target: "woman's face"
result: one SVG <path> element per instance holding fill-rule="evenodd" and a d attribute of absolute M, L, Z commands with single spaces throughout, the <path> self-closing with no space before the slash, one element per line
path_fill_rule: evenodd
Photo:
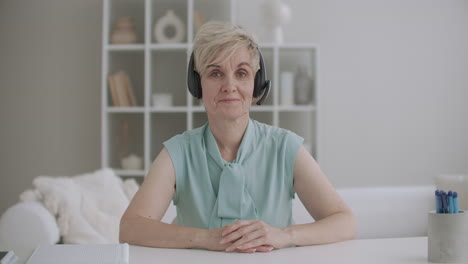
<path fill-rule="evenodd" d="M 203 96 L 202 100 L 205 106 L 208 116 L 225 118 L 223 119 L 235 120 L 241 117 L 249 117 L 249 109 L 252 103 L 255 73 L 250 54 L 247 48 L 241 48 L 234 53 L 228 60 L 221 64 L 210 64 L 204 73 L 201 77 L 202 94 Z"/>

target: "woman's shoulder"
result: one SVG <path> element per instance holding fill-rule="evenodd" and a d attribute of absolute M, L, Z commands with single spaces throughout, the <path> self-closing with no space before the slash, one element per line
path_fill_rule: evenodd
<path fill-rule="evenodd" d="M 296 134 L 290 130 L 279 127 L 274 126 L 259 122 L 255 120 L 252 120 L 252 123 L 255 129 L 255 133 L 256 133 L 258 137 L 267 138 L 278 139 L 282 138 L 295 137 L 301 137 Z"/>
<path fill-rule="evenodd" d="M 202 138 L 204 133 L 204 130 L 206 125 L 203 125 L 203 126 L 189 130 L 183 132 L 183 133 L 175 135 L 168 140 L 166 141 L 176 141 L 181 143 L 184 142 L 193 142 L 193 140 L 198 140 Z"/>

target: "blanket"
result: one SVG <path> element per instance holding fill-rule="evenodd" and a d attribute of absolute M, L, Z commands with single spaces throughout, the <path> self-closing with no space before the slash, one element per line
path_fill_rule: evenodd
<path fill-rule="evenodd" d="M 34 190 L 28 190 L 20 195 L 20 200 L 24 201 L 31 200 L 36 200 L 43 203 L 49 212 L 56 217 L 63 243 L 70 243 L 74 244 L 91 243 L 99 244 L 110 243 L 114 244 L 119 242 L 119 223 L 121 217 L 128 206 L 130 201 L 138 189 L 138 185 L 134 179 L 122 181 L 111 169 L 102 169 L 91 173 L 79 175 L 71 177 L 59 177 L 39 176 L 33 180 Z"/>

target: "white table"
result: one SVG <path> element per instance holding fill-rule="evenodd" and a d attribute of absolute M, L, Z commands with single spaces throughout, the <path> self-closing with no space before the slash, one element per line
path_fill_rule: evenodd
<path fill-rule="evenodd" d="M 130 246 L 130 264 L 178 263 L 182 264 L 195 263 L 203 263 L 212 264 L 227 263 L 246 264 L 253 263 L 257 264 L 276 263 L 341 263 L 378 264 L 425 263 L 429 263 L 427 259 L 427 237 L 408 238 L 374 239 L 348 241 L 326 245 L 288 248 L 277 250 L 267 253 L 257 253 L 249 254 L 218 252 L 214 252 L 205 250 L 185 249 L 170 249 L 150 248 L 135 246 Z"/>

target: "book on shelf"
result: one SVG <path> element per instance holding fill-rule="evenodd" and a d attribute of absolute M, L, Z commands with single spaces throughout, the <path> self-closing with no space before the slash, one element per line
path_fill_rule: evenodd
<path fill-rule="evenodd" d="M 124 72 L 121 72 L 121 77 L 123 80 L 125 87 L 126 95 L 129 101 L 130 106 L 136 106 L 136 100 L 132 83 L 130 80 L 129 76 Z"/>
<path fill-rule="evenodd" d="M 112 74 L 108 76 L 109 88 L 111 95 L 112 102 L 113 106 L 120 106 L 120 104 L 117 92 L 116 84 L 114 80 L 113 76 Z"/>
<path fill-rule="evenodd" d="M 125 107 L 129 107 L 136 106 L 137 104 L 133 87 L 130 79 L 127 73 L 123 71 L 119 71 L 108 76 L 109 87 L 111 95 L 112 101 L 113 106 Z"/>
<path fill-rule="evenodd" d="M 14 264 L 17 262 L 18 258 L 13 251 L 9 250 L 11 251 L 0 251 L 0 264 Z"/>

